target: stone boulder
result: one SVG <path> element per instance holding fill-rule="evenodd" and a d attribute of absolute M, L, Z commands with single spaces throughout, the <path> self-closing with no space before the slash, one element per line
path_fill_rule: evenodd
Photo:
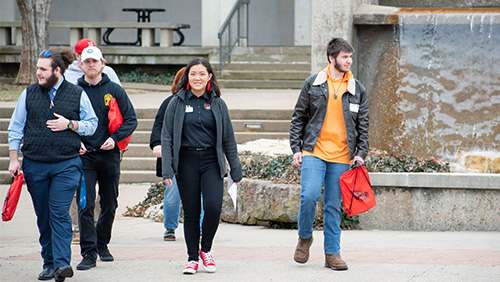
<path fill-rule="evenodd" d="M 291 223 L 297 222 L 300 199 L 300 185 L 294 184 L 277 184 L 270 181 L 243 178 L 237 193 L 237 207 L 235 212 L 233 203 L 227 191 L 227 183 L 225 188 L 221 218 L 225 222 L 245 224 L 252 225 L 256 224 L 260 225 L 271 221 Z M 318 202 L 316 214 L 316 220 L 322 219 L 323 202 L 321 197 Z"/>

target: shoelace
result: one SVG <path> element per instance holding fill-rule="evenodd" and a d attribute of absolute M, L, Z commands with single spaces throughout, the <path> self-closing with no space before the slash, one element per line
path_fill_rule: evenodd
<path fill-rule="evenodd" d="M 200 251 L 200 253 L 202 257 L 203 263 L 208 266 L 209 265 L 215 265 L 214 259 L 213 258 L 210 252 L 204 253 L 206 252 Z"/>
<path fill-rule="evenodd" d="M 198 263 L 199 262 L 193 261 L 189 261 L 186 267 L 187 268 L 191 268 L 195 269 L 197 267 Z"/>

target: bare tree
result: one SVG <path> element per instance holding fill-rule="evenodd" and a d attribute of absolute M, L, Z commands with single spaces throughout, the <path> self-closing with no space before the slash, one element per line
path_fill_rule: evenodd
<path fill-rule="evenodd" d="M 17 84 L 30 84 L 36 82 L 36 64 L 38 55 L 42 50 L 46 50 L 49 45 L 49 15 L 51 3 L 51 0 L 16 0 L 20 14 L 22 26 L 22 43 L 21 60 L 18 75 L 14 83 Z"/>

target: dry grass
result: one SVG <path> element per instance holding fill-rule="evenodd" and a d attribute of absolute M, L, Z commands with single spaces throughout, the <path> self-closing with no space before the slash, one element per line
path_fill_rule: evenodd
<path fill-rule="evenodd" d="M 17 101 L 18 98 L 22 92 L 27 86 L 28 85 L 15 85 L 7 83 L 0 83 L 0 101 Z"/>

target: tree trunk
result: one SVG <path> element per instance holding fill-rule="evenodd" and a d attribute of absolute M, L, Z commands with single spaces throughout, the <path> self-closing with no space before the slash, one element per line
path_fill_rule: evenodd
<path fill-rule="evenodd" d="M 31 84 L 37 81 L 36 74 L 36 65 L 39 53 L 44 50 L 48 49 L 49 45 L 49 32 L 48 28 L 49 24 L 49 16 L 51 0 L 16 0 L 19 9 L 22 25 L 22 46 L 20 67 L 17 77 L 14 82 L 14 84 Z"/>

